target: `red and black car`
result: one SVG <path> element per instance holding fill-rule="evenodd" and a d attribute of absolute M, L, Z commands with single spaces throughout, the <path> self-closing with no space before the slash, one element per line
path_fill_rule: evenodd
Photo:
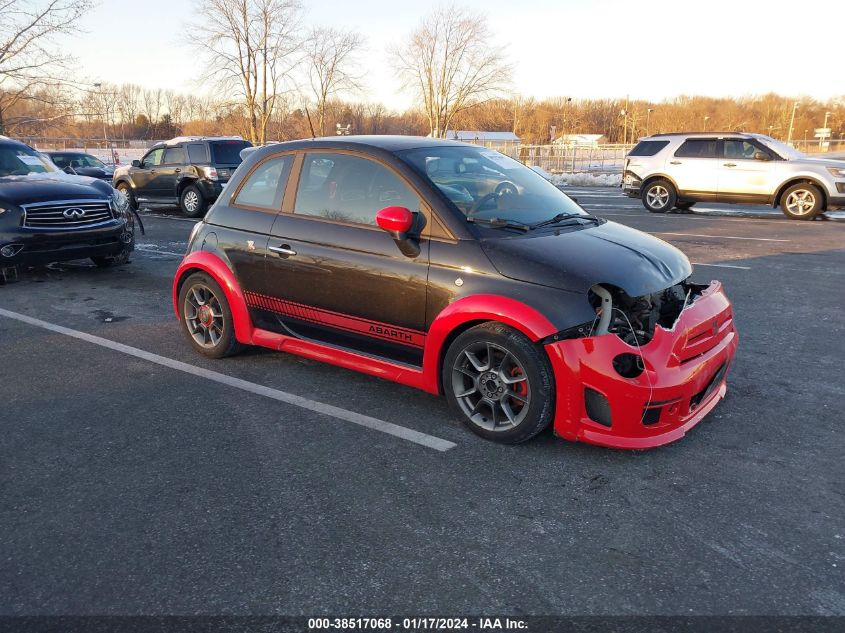
<path fill-rule="evenodd" d="M 245 159 L 214 206 L 192 232 L 187 253 L 176 274 L 173 289 L 174 308 L 192 345 L 208 357 L 224 357 L 247 345 L 258 345 L 328 362 L 445 396 L 469 428 L 483 437 L 509 443 L 524 442 L 551 424 L 559 437 L 615 447 L 644 448 L 672 442 L 697 423 L 724 397 L 728 371 L 738 343 L 730 304 L 719 283 L 691 284 L 688 258 L 671 245 L 633 229 L 586 214 L 574 201 L 533 171 L 497 152 L 461 143 L 409 137 L 342 137 L 282 143 L 244 152 Z M 444 166 L 451 166 L 449 179 L 441 178 Z M 484 174 L 485 187 L 478 187 L 478 173 Z"/>

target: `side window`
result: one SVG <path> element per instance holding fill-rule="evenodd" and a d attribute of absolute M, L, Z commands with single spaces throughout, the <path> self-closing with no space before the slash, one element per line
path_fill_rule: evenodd
<path fill-rule="evenodd" d="M 69 161 L 65 156 L 61 155 L 52 155 L 51 158 L 53 163 L 57 165 L 60 168 L 65 168 L 69 165 Z"/>
<path fill-rule="evenodd" d="M 771 154 L 763 150 L 756 145 L 749 141 L 744 139 L 726 139 L 724 142 L 724 154 L 725 158 L 750 160 L 753 160 L 756 152 L 761 152 L 771 157 Z"/>
<path fill-rule="evenodd" d="M 679 147 L 674 156 L 678 157 L 699 158 L 717 158 L 717 139 L 688 139 Z"/>
<path fill-rule="evenodd" d="M 163 163 L 169 165 L 181 165 L 185 163 L 185 152 L 183 146 L 176 146 L 174 147 L 170 147 L 165 150 Z"/>
<path fill-rule="evenodd" d="M 152 151 L 145 156 L 142 161 L 142 167 L 147 168 L 157 166 L 161 164 L 162 158 L 164 152 L 164 148 L 159 148 Z"/>
<path fill-rule="evenodd" d="M 209 161 L 207 146 L 201 143 L 192 143 L 188 145 L 188 156 L 191 164 L 195 164 L 208 163 Z"/>
<path fill-rule="evenodd" d="M 372 226 L 376 224 L 375 217 L 379 210 L 389 206 L 402 206 L 416 212 L 419 208 L 419 198 L 393 171 L 375 161 L 351 155 L 321 153 L 305 155 L 296 196 L 295 213 L 348 223 Z"/>
<path fill-rule="evenodd" d="M 669 140 L 663 140 L 657 141 L 651 140 L 653 141 L 640 141 L 631 151 L 628 155 L 633 157 L 638 156 L 653 156 L 669 144 Z"/>
<path fill-rule="evenodd" d="M 271 210 L 279 210 L 290 171 L 293 161 L 293 155 L 289 154 L 272 158 L 259 165 L 248 177 L 239 190 L 234 205 L 239 206 L 254 207 Z"/>

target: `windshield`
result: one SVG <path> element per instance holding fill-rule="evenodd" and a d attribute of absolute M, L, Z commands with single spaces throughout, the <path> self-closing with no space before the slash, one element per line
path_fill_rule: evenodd
<path fill-rule="evenodd" d="M 212 163 L 219 165 L 239 165 L 242 161 L 240 155 L 240 151 L 246 147 L 251 147 L 251 144 L 245 141 L 233 140 L 229 141 L 223 141 L 211 143 L 212 153 Z"/>
<path fill-rule="evenodd" d="M 768 147 L 773 150 L 785 159 L 790 160 L 803 159 L 807 157 L 803 153 L 788 145 L 782 142 L 765 135 L 758 135 L 756 138 Z"/>
<path fill-rule="evenodd" d="M 70 166 L 72 168 L 98 168 L 103 169 L 106 167 L 104 163 L 92 155 L 82 154 L 53 154 L 51 157 L 54 163 L 62 168 Z"/>
<path fill-rule="evenodd" d="M 0 176 L 21 176 L 36 173 L 40 173 L 53 172 L 57 171 L 56 167 L 47 159 L 40 155 L 29 147 L 21 145 L 0 145 Z"/>
<path fill-rule="evenodd" d="M 577 204 L 542 176 L 518 162 L 498 152 L 481 147 L 467 146 L 433 146 L 397 152 L 398 156 L 435 185 L 467 218 L 483 220 L 509 220 L 527 225 L 535 224 L 563 214 L 587 215 Z"/>

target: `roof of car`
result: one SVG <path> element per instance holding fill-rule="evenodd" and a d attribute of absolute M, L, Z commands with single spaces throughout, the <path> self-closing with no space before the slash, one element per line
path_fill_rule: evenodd
<path fill-rule="evenodd" d="M 264 147 L 284 148 L 325 147 L 352 149 L 356 147 L 365 147 L 381 149 L 390 152 L 434 146 L 463 146 L 468 144 L 457 141 L 416 136 L 388 135 L 360 135 L 356 136 L 338 136 L 309 138 L 270 144 Z"/>
<path fill-rule="evenodd" d="M 702 137 L 707 138 L 729 136 L 752 138 L 753 134 L 744 132 L 726 131 L 711 131 L 709 132 L 678 132 L 653 134 L 645 139 L 654 138 L 679 137 Z"/>
<path fill-rule="evenodd" d="M 44 150 L 43 153 L 50 155 L 54 155 L 65 154 L 69 155 L 90 156 L 91 154 L 82 151 L 66 150 Z"/>

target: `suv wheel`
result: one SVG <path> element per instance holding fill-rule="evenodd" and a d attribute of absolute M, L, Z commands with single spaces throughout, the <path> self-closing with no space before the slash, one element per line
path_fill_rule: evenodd
<path fill-rule="evenodd" d="M 670 182 L 661 179 L 650 182 L 643 188 L 642 198 L 643 204 L 648 211 L 655 213 L 665 213 L 675 206 L 677 199 L 677 195 L 673 186 Z"/>
<path fill-rule="evenodd" d="M 204 215 L 207 206 L 207 202 L 199 189 L 194 185 L 190 185 L 184 189 L 180 197 L 180 206 L 184 215 L 194 218 Z"/>
<path fill-rule="evenodd" d="M 136 211 L 138 210 L 138 205 L 131 187 L 125 182 L 120 182 L 116 187 L 117 190 L 121 192 L 126 196 L 131 210 Z"/>
<path fill-rule="evenodd" d="M 199 272 L 191 275 L 184 281 L 180 290 L 178 304 L 183 328 L 194 349 L 210 358 L 222 358 L 236 353 L 242 349 L 235 336 L 232 313 L 221 287 L 206 273 Z"/>
<path fill-rule="evenodd" d="M 534 437 L 551 423 L 554 411 L 554 383 L 552 371 L 547 358 L 530 340 L 517 331 L 498 323 L 488 323 L 471 328 L 457 337 L 448 350 L 443 362 L 442 377 L 443 390 L 450 405 L 462 419 L 463 423 L 479 436 L 502 443 L 516 444 Z"/>
<path fill-rule="evenodd" d="M 799 183 L 788 188 L 781 197 L 780 204 L 783 213 L 790 219 L 804 220 L 808 220 L 812 219 L 820 213 L 822 209 L 822 194 L 817 186 L 807 183 Z"/>

